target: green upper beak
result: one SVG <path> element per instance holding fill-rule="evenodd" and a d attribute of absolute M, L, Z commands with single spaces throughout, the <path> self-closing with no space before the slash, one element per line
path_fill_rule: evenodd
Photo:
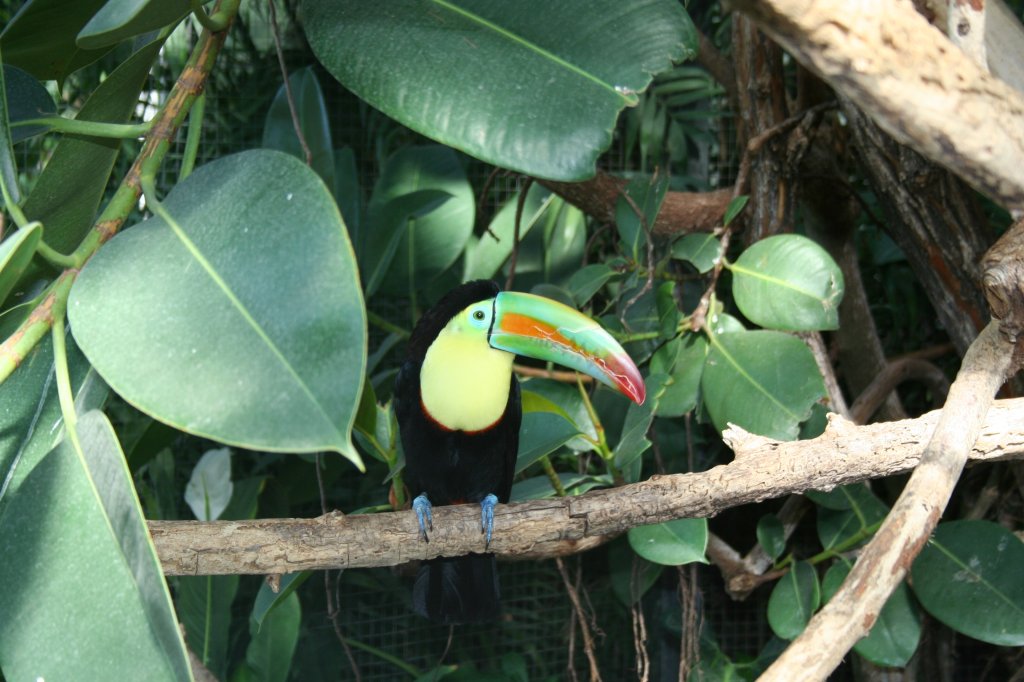
<path fill-rule="evenodd" d="M 587 374 L 624 394 L 638 404 L 642 404 L 645 398 L 645 385 L 636 365 L 610 334 L 595 321 L 574 309 L 553 300 L 536 295 L 514 292 L 500 292 L 495 299 L 493 319 L 488 340 L 490 347 L 540 360 L 553 362 Z"/>

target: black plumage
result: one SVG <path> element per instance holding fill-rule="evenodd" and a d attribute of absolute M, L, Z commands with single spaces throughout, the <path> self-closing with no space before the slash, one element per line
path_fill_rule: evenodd
<path fill-rule="evenodd" d="M 395 406 L 405 458 L 405 481 L 412 497 L 425 493 L 433 505 L 480 503 L 487 494 L 494 494 L 502 504 L 508 501 L 511 489 L 521 422 L 521 398 L 517 379 L 511 374 L 509 397 L 502 417 L 485 431 L 471 432 L 446 429 L 424 412 L 420 390 L 420 370 L 429 347 L 452 318 L 473 303 L 493 298 L 501 291 L 494 282 L 474 281 L 455 288 L 421 317 L 410 339 L 407 358 L 397 375 L 394 393 Z M 435 622 L 450 624 L 492 620 L 500 616 L 500 597 L 495 557 L 489 554 L 472 554 L 462 557 L 433 559 L 422 564 L 413 589 L 413 605 L 416 612 Z"/>

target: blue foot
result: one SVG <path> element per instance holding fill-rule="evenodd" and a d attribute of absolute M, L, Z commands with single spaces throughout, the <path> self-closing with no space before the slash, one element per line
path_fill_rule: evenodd
<path fill-rule="evenodd" d="M 485 547 L 488 547 L 492 537 L 494 520 L 494 508 L 498 501 L 497 497 L 493 494 L 488 494 L 481 502 L 481 532 L 486 534 L 486 539 Z"/>
<path fill-rule="evenodd" d="M 430 542 L 427 533 L 427 527 L 431 532 L 433 531 L 432 522 L 432 506 L 425 493 L 422 493 L 413 500 L 412 507 L 417 516 L 421 538 L 426 542 Z"/>

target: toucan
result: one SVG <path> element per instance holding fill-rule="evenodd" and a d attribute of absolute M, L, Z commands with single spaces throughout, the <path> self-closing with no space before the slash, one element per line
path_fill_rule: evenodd
<path fill-rule="evenodd" d="M 520 388 L 512 368 L 516 354 L 552 362 L 586 373 L 642 404 L 646 389 L 637 367 L 617 342 L 598 323 L 573 308 L 541 296 L 502 290 L 490 280 L 475 280 L 456 287 L 422 315 L 410 337 L 407 356 L 396 377 L 393 398 L 405 459 L 404 473 L 423 540 L 429 542 L 428 529 L 432 531 L 432 505 L 475 503 L 481 506 L 481 530 L 486 550 L 492 536 L 495 503 L 509 501 L 517 452 L 522 412 Z M 494 554 L 474 553 L 459 557 L 434 559 L 421 564 L 413 588 L 413 610 L 435 623 L 456 624 L 494 620 L 500 616 L 500 594 Z"/>

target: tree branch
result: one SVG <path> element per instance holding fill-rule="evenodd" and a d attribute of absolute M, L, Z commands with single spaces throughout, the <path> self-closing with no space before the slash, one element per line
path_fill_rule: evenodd
<path fill-rule="evenodd" d="M 673 191 L 666 193 L 664 201 L 652 229 L 654 235 L 664 237 L 683 234 L 691 232 L 710 231 L 722 226 L 723 215 L 733 195 L 732 187 L 708 192 L 697 193 Z M 587 214 L 601 222 L 615 223 L 615 206 L 625 187 L 627 181 L 599 171 L 595 177 L 583 182 L 569 183 L 538 179 L 538 183 L 554 192 Z"/>
<path fill-rule="evenodd" d="M 921 449 L 939 418 L 938 410 L 916 419 L 857 427 L 833 414 L 824 435 L 809 441 L 781 442 L 754 436 L 734 426 L 722 435 L 736 454 L 736 460 L 705 472 L 657 476 L 639 483 L 573 497 L 498 505 L 491 549 L 501 556 L 519 558 L 562 555 L 584 550 L 632 527 L 686 517 L 709 517 L 727 508 L 811 489 L 828 490 L 834 486 L 909 471 L 919 463 Z M 148 522 L 165 572 L 170 575 L 287 573 L 301 570 L 385 566 L 440 556 L 454 556 L 483 549 L 478 509 L 474 504 L 434 508 L 434 533 L 429 544 L 419 540 L 415 516 L 411 511 L 347 516 L 337 512 L 313 519 L 270 519 L 214 522 L 152 521 Z M 970 455 L 977 460 L 1024 458 L 1024 398 L 996 402 Z"/>
<path fill-rule="evenodd" d="M 999 322 L 993 321 L 981 333 L 966 355 L 934 431 L 917 467 L 896 503 L 840 588 L 824 608 L 814 616 L 804 631 L 758 680 L 762 682 L 791 682 L 795 680 L 823 680 L 836 668 L 850 649 L 870 630 L 889 596 L 906 574 L 911 564 L 936 526 L 982 427 L 994 394 L 1005 381 L 1013 364 L 1014 348 L 999 332 Z"/>
<path fill-rule="evenodd" d="M 1024 95 L 982 70 L 929 24 L 908 1 L 796 0 L 734 0 L 733 5 L 755 20 L 762 29 L 786 48 L 792 55 L 854 101 L 894 138 L 950 169 L 1006 207 L 1013 209 L 1024 208 L 1024 180 L 1019 172 L 1024 162 L 1024 134 L 1020 125 L 1024 112 Z"/>

